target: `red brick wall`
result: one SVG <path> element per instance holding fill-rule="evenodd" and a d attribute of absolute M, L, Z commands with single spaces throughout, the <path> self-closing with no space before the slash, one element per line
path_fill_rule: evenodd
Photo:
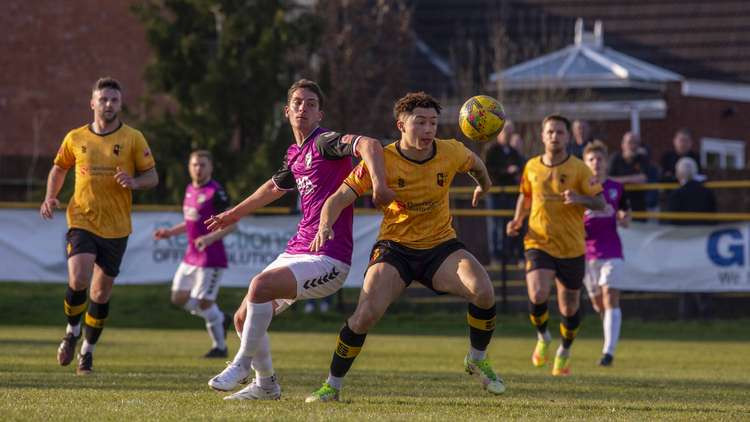
<path fill-rule="evenodd" d="M 668 88 L 665 97 L 667 104 L 667 114 L 664 119 L 647 119 L 641 120 L 641 133 L 643 141 L 651 149 L 654 160 L 657 165 L 662 154 L 672 148 L 672 139 L 676 130 L 683 127 L 688 128 L 693 134 L 695 151 L 700 153 L 700 138 L 709 137 L 744 141 L 749 144 L 746 148 L 746 160 L 750 154 L 750 103 L 735 102 L 694 97 L 682 97 L 679 84 L 674 84 Z M 611 148 L 618 149 L 623 133 L 630 129 L 630 121 L 609 121 L 598 125 L 594 123 L 596 132 L 603 137 Z M 731 114 L 725 113 L 728 108 L 732 110 Z"/>
<path fill-rule="evenodd" d="M 91 86 L 98 77 L 108 75 L 117 78 L 123 84 L 125 104 L 134 107 L 144 85 L 142 78 L 145 65 L 150 56 L 143 28 L 129 9 L 131 1 L 59 0 L 3 0 L 0 15 L 0 26 L 3 30 L 0 41 L 0 155 L 31 155 L 37 147 L 39 154 L 49 157 L 53 155 L 67 131 L 91 121 L 92 115 L 89 104 Z"/>

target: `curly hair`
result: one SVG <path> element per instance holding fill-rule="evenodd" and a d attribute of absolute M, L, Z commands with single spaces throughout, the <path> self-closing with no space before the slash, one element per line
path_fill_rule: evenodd
<path fill-rule="evenodd" d="M 441 107 L 437 100 L 428 94 L 420 91 L 421 92 L 409 92 L 395 103 L 393 111 L 395 120 L 398 120 L 402 113 L 411 113 L 416 108 L 434 108 L 439 115 L 442 108 Z"/>

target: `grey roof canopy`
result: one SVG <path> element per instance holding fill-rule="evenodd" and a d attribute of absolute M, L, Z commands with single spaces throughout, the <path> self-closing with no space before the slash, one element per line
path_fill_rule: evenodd
<path fill-rule="evenodd" d="M 503 71 L 493 73 L 490 77 L 490 81 L 499 85 L 501 90 L 518 90 L 548 88 L 559 89 L 582 88 L 625 88 L 660 89 L 668 82 L 684 80 L 681 75 L 616 51 L 603 45 L 602 21 L 596 21 L 593 33 L 583 32 L 583 20 L 579 18 L 576 22 L 575 31 L 575 43 L 565 48 L 513 66 Z"/>

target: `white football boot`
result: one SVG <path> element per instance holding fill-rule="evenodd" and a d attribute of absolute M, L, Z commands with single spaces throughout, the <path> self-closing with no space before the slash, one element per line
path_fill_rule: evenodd
<path fill-rule="evenodd" d="M 249 375 L 250 371 L 240 365 L 233 362 L 227 362 L 227 367 L 220 373 L 209 380 L 208 383 L 209 387 L 218 391 L 230 391 L 236 388 L 240 384 L 246 384 L 249 380 Z"/>
<path fill-rule="evenodd" d="M 279 400 L 281 396 L 281 387 L 275 380 L 271 388 L 262 388 L 254 378 L 253 381 L 246 387 L 228 396 L 224 397 L 224 400 Z"/>

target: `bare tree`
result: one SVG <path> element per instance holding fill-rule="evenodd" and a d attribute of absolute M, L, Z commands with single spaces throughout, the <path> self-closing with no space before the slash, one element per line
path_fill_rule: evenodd
<path fill-rule="evenodd" d="M 404 0 L 323 0 L 317 3 L 317 14 L 324 19 L 320 45 L 312 62 L 311 70 L 321 82 L 327 95 L 326 124 L 341 130 L 349 130 L 382 138 L 394 132 L 392 106 L 394 101 L 405 93 L 408 88 L 406 84 L 407 60 L 413 49 L 414 41 L 411 28 L 412 11 Z"/>

